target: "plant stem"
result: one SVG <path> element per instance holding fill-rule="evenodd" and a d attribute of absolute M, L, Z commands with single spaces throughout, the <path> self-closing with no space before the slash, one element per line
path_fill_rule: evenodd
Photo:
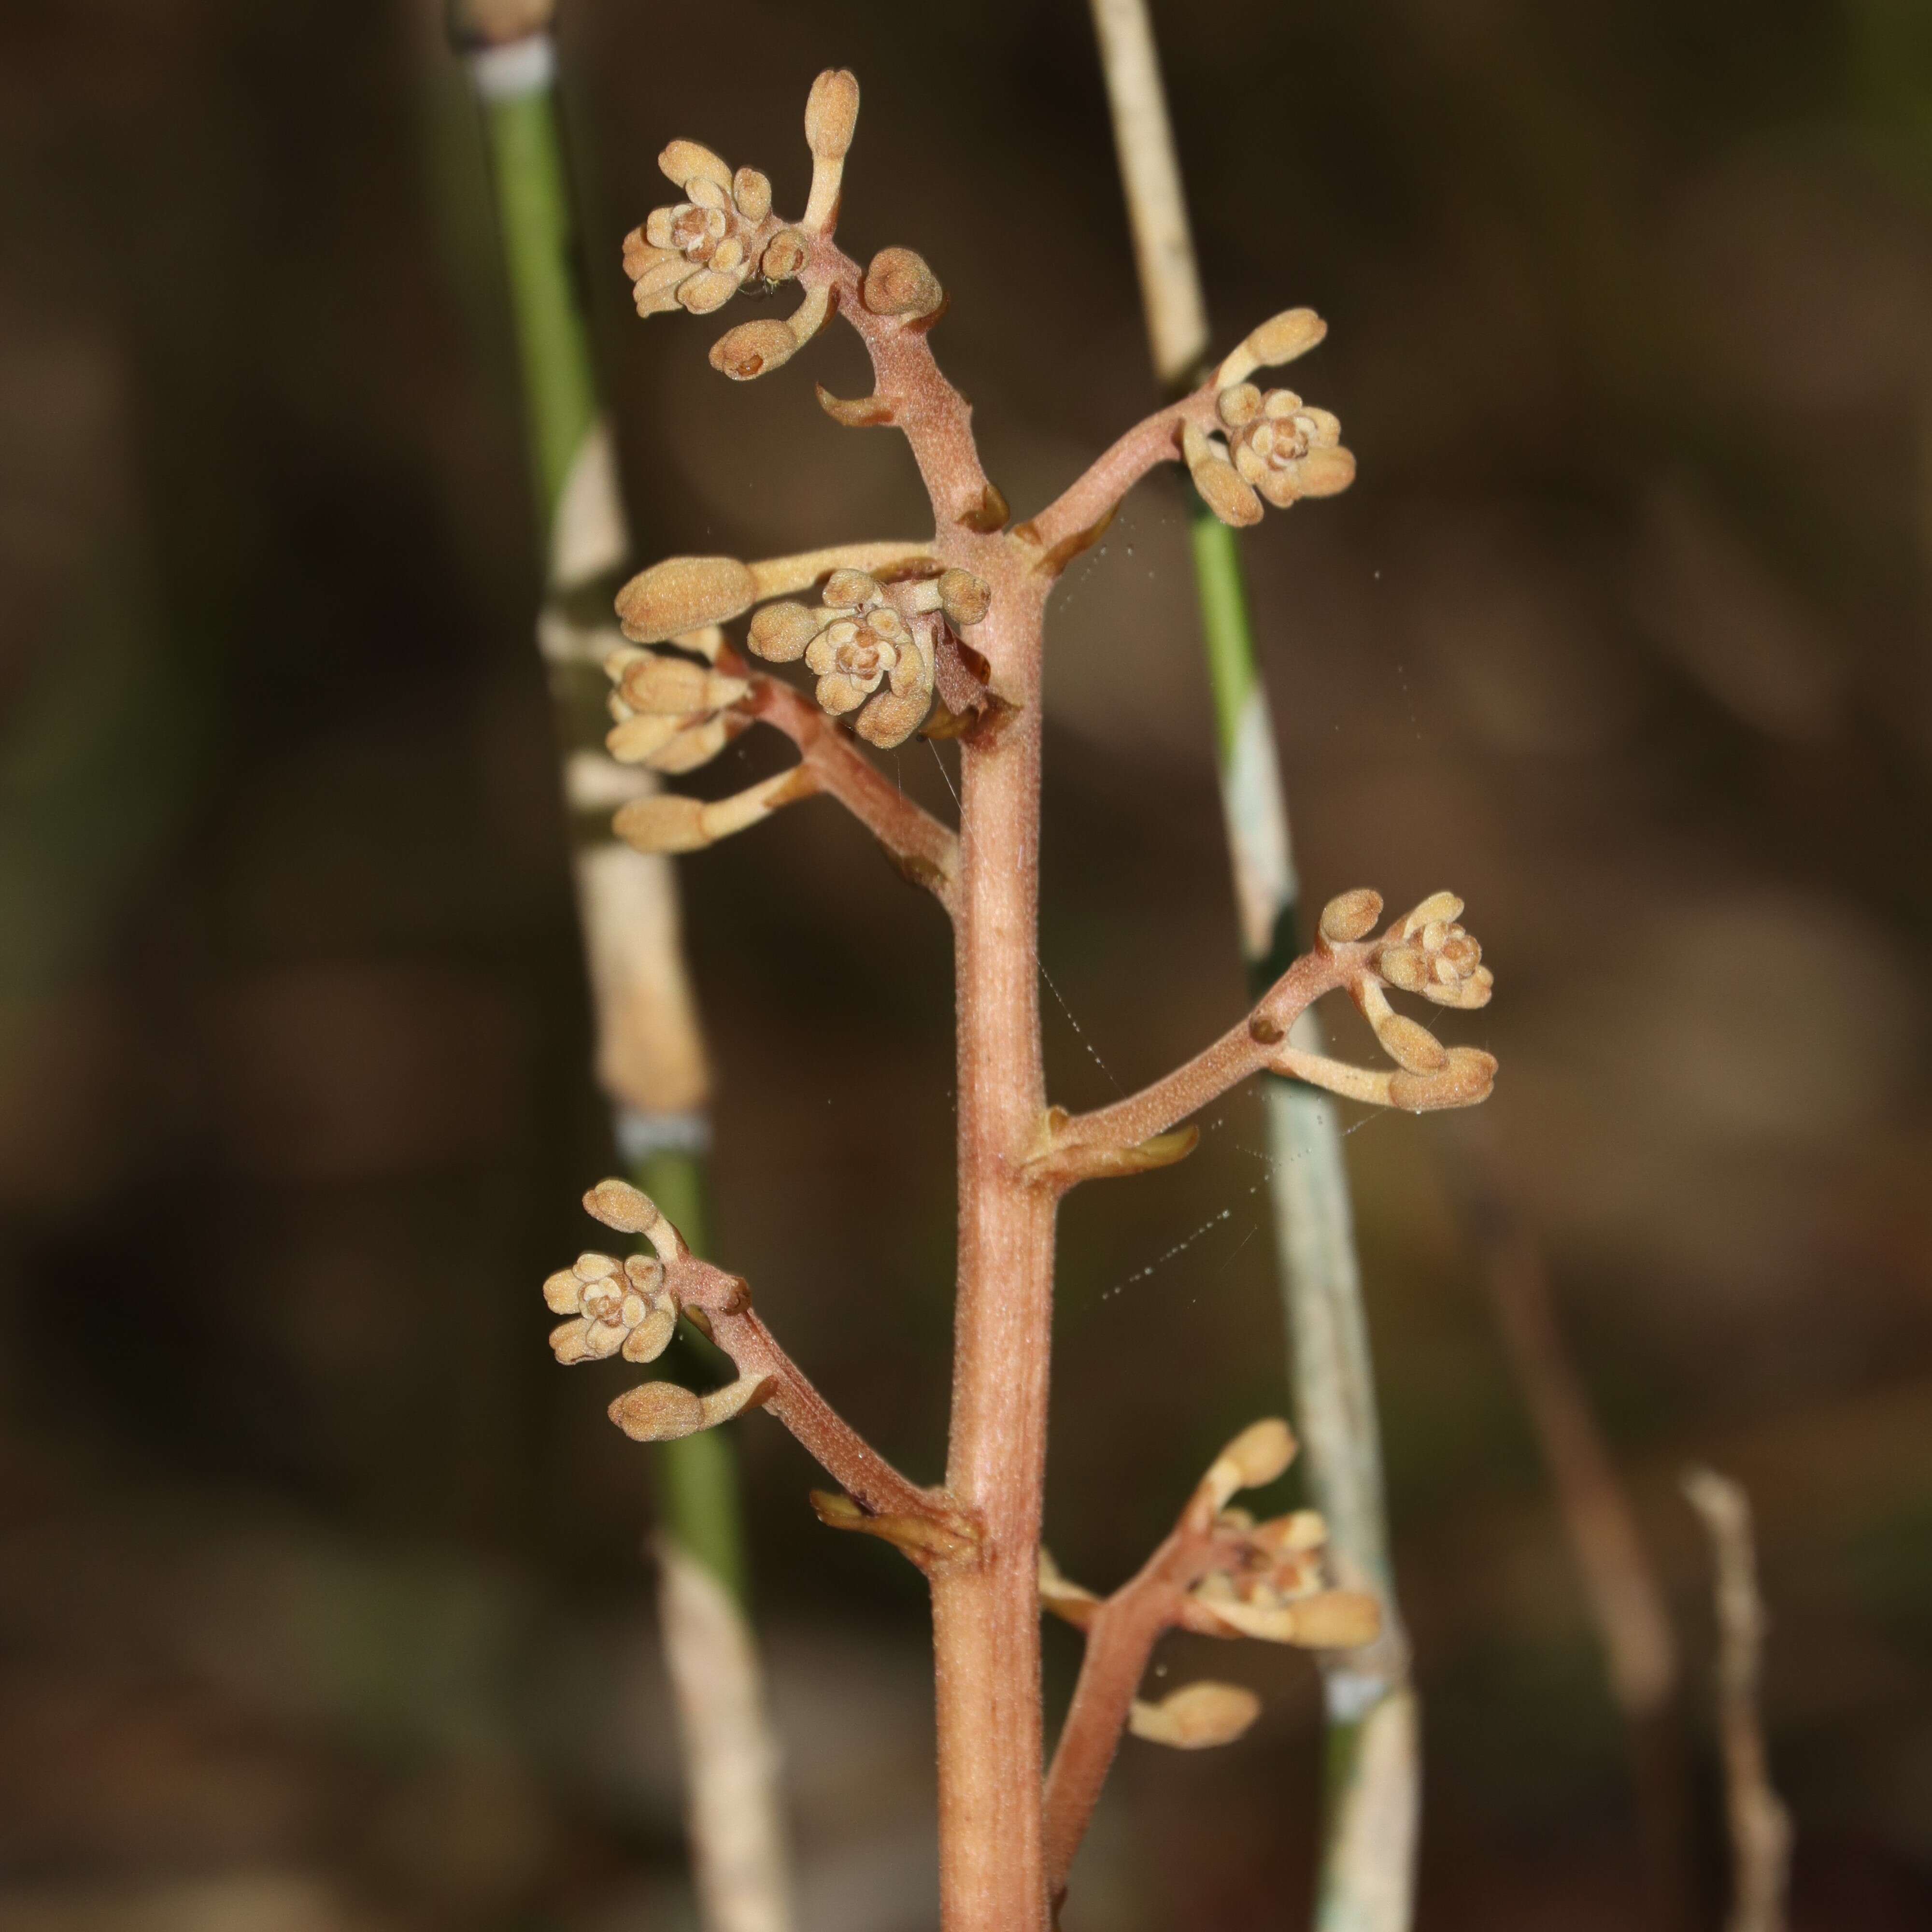
<path fill-rule="evenodd" d="M 546 28 L 494 44 L 479 10 L 458 6 L 452 28 L 469 50 L 496 186 L 505 278 L 518 343 L 535 494 L 548 586 L 548 628 L 568 629 L 568 594 L 622 566 L 629 548 L 607 424 L 602 418 L 574 254 L 574 233 L 554 79 L 554 47 Z M 686 1722 L 683 1741 L 692 1791 L 692 1848 L 707 1924 L 716 1932 L 782 1932 L 790 1922 L 776 1766 L 745 1611 L 747 1580 L 736 1469 L 729 1438 L 715 1430 L 657 1446 L 668 1652 Z M 627 1166 L 701 1247 L 706 1236 L 703 1148 L 707 1138 L 705 1054 L 682 951 L 672 862 L 613 846 L 605 834 L 576 860 L 579 906 L 591 966 L 599 1077 L 610 1096 Z M 550 675 L 561 754 L 572 754 L 574 667 L 554 663 Z"/>
<path fill-rule="evenodd" d="M 1391 1572 L 1372 1366 L 1348 1186 L 1332 1101 L 1298 1082 L 1264 1076 L 1277 1238 L 1292 1349 L 1294 1403 L 1314 1502 L 1328 1520 L 1331 1550 L 1342 1582 L 1373 1588 L 1383 1604 L 1383 1634 L 1367 1649 L 1322 1660 L 1328 1720 L 1325 1841 L 1316 1916 L 1322 1932 L 1400 1932 L 1410 1923 L 1420 1789 L 1417 1712 Z M 1256 991 L 1273 981 L 1294 957 L 1297 892 L 1286 809 L 1234 536 L 1190 494 L 1190 529 L 1209 674 L 1215 702 L 1224 812 L 1234 871 L 1244 950 Z M 1178 161 L 1146 0 L 1093 0 L 1156 376 L 1169 388 L 1193 380 L 1208 350 L 1208 327 Z M 1295 1044 L 1318 1051 L 1322 1037 L 1312 1015 L 1304 1015 Z"/>
<path fill-rule="evenodd" d="M 962 746 L 962 912 L 957 925 L 959 1248 L 947 1488 L 984 1526 L 980 1560 L 935 1573 L 933 1591 L 940 1804 L 942 1914 L 946 1932 L 1019 1932 L 1046 1924 L 1037 1557 L 1044 1487 L 1055 1202 L 1052 1191 L 1028 1183 L 1012 1156 L 1029 1144 L 1045 1108 L 1036 942 L 1041 737 L 1037 700 L 1040 601 L 1022 597 L 986 654 L 1024 690 L 1024 709 L 989 744 Z"/>

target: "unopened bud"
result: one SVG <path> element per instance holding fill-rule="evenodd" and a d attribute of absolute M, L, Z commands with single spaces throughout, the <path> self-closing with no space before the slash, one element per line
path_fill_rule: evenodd
<path fill-rule="evenodd" d="M 662 173 L 681 189 L 687 189 L 694 181 L 706 182 L 728 193 L 733 184 L 733 171 L 722 158 L 701 143 L 686 140 L 675 140 L 669 142 L 657 159 Z"/>
<path fill-rule="evenodd" d="M 944 301 L 944 291 L 928 263 L 914 250 L 891 246 L 877 253 L 867 270 L 861 292 L 866 308 L 876 314 L 922 317 L 934 313 Z"/>
<path fill-rule="evenodd" d="M 636 1234 L 646 1234 L 662 1216 L 655 1202 L 633 1185 L 617 1178 L 603 1179 L 584 1195 L 582 1203 L 586 1212 L 606 1226 L 620 1232 Z"/>
<path fill-rule="evenodd" d="M 680 720 L 676 716 L 634 715 L 622 720 L 605 736 L 605 746 L 613 758 L 624 764 L 644 764 L 668 744 L 680 729 Z"/>
<path fill-rule="evenodd" d="M 679 658 L 640 653 L 622 668 L 619 687 L 626 701 L 639 713 L 680 716 L 720 708 L 742 699 L 748 688 L 741 680 L 722 676 L 702 666 Z"/>
<path fill-rule="evenodd" d="M 616 608 L 625 635 L 638 644 L 665 642 L 682 633 L 735 617 L 751 607 L 755 598 L 755 584 L 749 569 L 736 558 L 712 556 L 670 558 L 633 577 L 618 594 Z"/>
<path fill-rule="evenodd" d="M 828 70 L 819 74 L 810 91 L 805 115 L 805 131 L 808 148 L 816 159 L 829 160 L 843 158 L 853 140 L 860 102 L 860 91 L 856 76 L 848 70 Z"/>
<path fill-rule="evenodd" d="M 1129 1728 L 1136 1737 L 1178 1749 L 1202 1749 L 1234 1742 L 1249 1729 L 1261 1712 L 1260 1700 L 1250 1690 L 1222 1682 L 1202 1680 L 1178 1689 L 1156 1703 L 1135 1700 L 1130 1709 Z"/>
<path fill-rule="evenodd" d="M 730 182 L 733 199 L 740 213 L 748 221 L 754 224 L 763 222 L 771 210 L 772 186 L 769 178 L 759 170 L 747 166 L 737 170 Z"/>
<path fill-rule="evenodd" d="M 1215 379 L 1217 389 L 1224 390 L 1242 382 L 1258 368 L 1279 365 L 1291 362 L 1316 346 L 1326 334 L 1326 325 L 1312 309 L 1300 308 L 1280 314 L 1256 328 L 1222 364 Z"/>
<path fill-rule="evenodd" d="M 1431 1075 L 1438 1073 L 1449 1064 L 1449 1052 L 1428 1030 L 1408 1017 L 1392 1012 L 1376 1028 L 1378 1040 L 1390 1058 L 1409 1074 Z"/>
<path fill-rule="evenodd" d="M 1366 936 L 1373 928 L 1383 907 L 1381 896 L 1371 889 L 1358 887 L 1333 898 L 1323 908 L 1318 927 L 1320 938 L 1334 944 L 1355 942 Z"/>
<path fill-rule="evenodd" d="M 737 730 L 744 728 L 746 721 L 730 713 L 723 713 L 679 730 L 671 739 L 644 760 L 648 769 L 666 776 L 679 776 L 694 771 L 716 757 Z"/>
<path fill-rule="evenodd" d="M 638 1442 L 672 1441 L 694 1434 L 707 1426 L 703 1401 L 691 1391 L 668 1381 L 655 1381 L 637 1387 L 614 1400 L 607 1411 L 610 1420 L 628 1436 Z"/>
<path fill-rule="evenodd" d="M 793 356 L 799 345 L 790 327 L 783 321 L 766 318 L 742 323 L 729 330 L 713 344 L 708 358 L 712 367 L 735 381 L 747 381 L 780 367 Z"/>
<path fill-rule="evenodd" d="M 982 621 L 989 608 L 992 595 L 991 586 L 983 579 L 964 569 L 955 568 L 942 573 L 937 586 L 940 606 L 950 621 L 956 626 L 970 626 Z"/>
<path fill-rule="evenodd" d="M 1296 1442 L 1286 1422 L 1278 1418 L 1268 1418 L 1250 1425 L 1224 1448 L 1204 1478 L 1203 1485 L 1211 1496 L 1214 1510 L 1221 1509 L 1237 1491 L 1270 1484 L 1285 1472 L 1296 1454 Z"/>
<path fill-rule="evenodd" d="M 1220 521 L 1234 527 L 1246 527 L 1259 521 L 1264 512 L 1258 496 L 1196 426 L 1190 422 L 1183 430 L 1183 448 L 1191 476 L 1204 501 Z"/>
<path fill-rule="evenodd" d="M 1464 902 L 1452 892 L 1444 890 L 1430 894 L 1402 919 L 1398 935 L 1403 940 L 1414 939 L 1432 924 L 1445 927 L 1458 919 L 1464 909 Z M 1437 936 L 1436 944 L 1441 944 L 1441 935 Z"/>
<path fill-rule="evenodd" d="M 766 605 L 755 614 L 748 628 L 748 642 L 753 652 L 771 662 L 792 662 L 802 657 L 808 645 L 822 627 L 820 618 L 812 610 L 794 601 Z"/>
<path fill-rule="evenodd" d="M 825 603 L 841 610 L 858 610 L 877 601 L 880 595 L 880 586 L 869 573 L 854 568 L 844 568 L 832 571 L 826 579 L 821 592 Z"/>
<path fill-rule="evenodd" d="M 776 283 L 788 280 L 797 274 L 806 260 L 808 248 L 805 238 L 796 229 L 782 229 L 767 245 L 760 262 L 760 270 L 766 280 Z"/>
<path fill-rule="evenodd" d="M 1493 1055 L 1478 1049 L 1460 1046 L 1448 1050 L 1445 1064 L 1438 1071 L 1429 1072 L 1401 1072 L 1391 1077 L 1388 1103 L 1398 1108 L 1416 1112 L 1458 1108 L 1478 1104 L 1487 1099 L 1492 1089 L 1498 1063 Z"/>

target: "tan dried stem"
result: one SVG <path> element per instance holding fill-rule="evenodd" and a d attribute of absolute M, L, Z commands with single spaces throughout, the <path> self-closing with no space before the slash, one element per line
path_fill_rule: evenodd
<path fill-rule="evenodd" d="M 1682 1480 L 1684 1494 L 1702 1518 L 1712 1545 L 1716 1572 L 1714 1595 L 1718 1635 L 1717 1703 L 1733 1864 L 1733 1896 L 1726 1932 L 1783 1932 L 1792 1831 L 1790 1815 L 1772 1785 L 1759 1707 L 1759 1693 L 1766 1617 L 1760 1594 L 1749 1498 L 1741 1484 L 1706 1468 L 1688 1471 Z"/>

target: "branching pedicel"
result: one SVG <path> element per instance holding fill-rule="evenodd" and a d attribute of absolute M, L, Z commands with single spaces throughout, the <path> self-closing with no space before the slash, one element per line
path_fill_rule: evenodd
<path fill-rule="evenodd" d="M 1257 1423 L 1222 1453 L 1141 1574 L 1104 1600 L 1062 1579 L 1040 1549 L 1055 1208 L 1076 1184 L 1169 1164 L 1196 1143 L 1187 1118 L 1253 1072 L 1271 1069 L 1362 1102 L 1421 1112 L 1483 1100 L 1496 1070 L 1488 1054 L 1443 1044 L 1390 1004 L 1391 989 L 1464 1010 L 1485 1004 L 1492 982 L 1452 894 L 1437 893 L 1382 929 L 1375 892 L 1347 892 L 1324 909 L 1316 941 L 1237 1025 L 1176 1072 L 1118 1103 L 1078 1116 L 1047 1105 L 1041 1064 L 1036 944 L 1043 616 L 1060 572 L 1099 537 L 1128 490 L 1156 464 L 1182 460 L 1216 514 L 1232 524 L 1347 487 L 1354 470 L 1334 416 L 1250 379 L 1315 346 L 1325 328 L 1306 308 L 1264 322 L 1196 391 L 1132 428 L 1053 502 L 1016 526 L 980 461 L 965 401 L 938 369 L 928 338 L 947 300 L 932 270 L 910 250 L 886 248 L 862 272 L 832 238 L 860 98 L 854 76 L 836 70 L 814 83 L 805 118 L 814 172 L 806 211 L 794 223 L 774 213 L 768 178 L 680 140 L 659 158 L 684 199 L 655 212 L 624 246 L 640 313 L 712 311 L 747 284 L 799 286 L 794 313 L 730 328 L 712 349 L 712 366 L 741 381 L 781 367 L 838 313 L 868 350 L 875 389 L 862 400 L 818 398 L 836 422 L 904 433 L 932 500 L 930 538 L 852 544 L 764 562 L 686 556 L 659 563 L 626 586 L 616 608 L 629 647 L 610 658 L 613 757 L 668 774 L 692 770 L 758 722 L 791 738 L 801 756 L 790 769 L 716 803 L 660 793 L 625 806 L 616 829 L 645 850 L 694 850 L 821 793 L 844 805 L 954 922 L 958 1010 L 959 1233 L 953 1394 L 946 1481 L 925 1488 L 895 1471 L 832 1412 L 754 1314 L 746 1283 L 694 1256 L 652 1203 L 621 1181 L 600 1183 L 585 1204 L 607 1226 L 646 1238 L 651 1256 L 587 1256 L 545 1284 L 560 1360 L 656 1359 L 681 1312 L 730 1354 L 737 1379 L 709 1396 L 651 1381 L 611 1404 L 612 1420 L 640 1441 L 686 1435 L 760 1406 L 785 1424 L 842 1487 L 812 1498 L 824 1522 L 890 1540 L 928 1576 L 934 1615 L 944 1922 L 950 1932 L 1018 1932 L 1046 1926 L 1123 1731 L 1182 1748 L 1224 1742 L 1246 1726 L 1256 1700 L 1232 1685 L 1194 1684 L 1154 1705 L 1135 1696 L 1154 1642 L 1169 1628 L 1314 1646 L 1358 1646 L 1375 1633 L 1374 1600 L 1324 1585 L 1321 1520 L 1307 1512 L 1258 1524 L 1231 1499 L 1281 1473 L 1294 1450 L 1285 1423 Z M 891 747 L 920 730 L 959 740 L 963 788 L 957 836 L 901 794 L 854 742 Z M 1043 1766 L 1037 1624 L 1042 1605 L 1085 1630 L 1087 1658 L 1049 1774 Z M 1360 1068 L 1296 1046 L 1294 1023 L 1318 998 L 1341 988 L 1361 1008 L 1392 1066 Z M 750 612 L 747 649 L 768 664 L 802 662 L 816 680 L 812 698 L 738 655 L 721 628 Z"/>

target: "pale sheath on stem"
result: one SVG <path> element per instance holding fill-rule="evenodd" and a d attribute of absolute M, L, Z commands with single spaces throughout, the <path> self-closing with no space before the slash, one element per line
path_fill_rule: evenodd
<path fill-rule="evenodd" d="M 756 1316 L 748 1285 L 695 1256 L 657 1203 L 616 1180 L 593 1188 L 585 1205 L 608 1226 L 645 1235 L 656 1258 L 587 1254 L 546 1283 L 560 1360 L 653 1361 L 681 1315 L 704 1329 L 733 1362 L 734 1378 L 708 1393 L 650 1381 L 616 1396 L 611 1418 L 639 1440 L 686 1439 L 758 1407 L 788 1428 L 840 1486 L 812 1499 L 822 1521 L 892 1541 L 926 1575 L 934 1614 L 943 1922 L 948 1932 L 1038 1932 L 1047 1924 L 1122 1732 L 1185 1748 L 1236 1736 L 1252 1706 L 1238 1686 L 1197 1684 L 1155 1703 L 1134 1695 L 1153 1643 L 1169 1627 L 1318 1647 L 1360 1646 L 1379 1621 L 1372 1595 L 1332 1588 L 1323 1559 L 1326 1528 L 1312 1514 L 1256 1523 L 1231 1498 L 1285 1467 L 1293 1442 L 1278 1420 L 1244 1432 L 1214 1464 L 1147 1570 L 1104 1600 L 1042 1569 L 1040 1547 L 1056 1205 L 1074 1185 L 1170 1165 L 1195 1144 L 1187 1118 L 1255 1072 L 1286 1074 L 1362 1102 L 1415 1110 L 1470 1105 L 1487 1096 L 1496 1063 L 1475 1048 L 1448 1046 L 1390 1002 L 1391 991 L 1462 1011 L 1484 1006 L 1493 983 L 1454 896 L 1439 892 L 1386 925 L 1378 895 L 1358 890 L 1330 902 L 1312 952 L 1289 963 L 1246 1016 L 1178 1070 L 1109 1107 L 1074 1116 L 1047 1101 L 1037 1003 L 1042 672 L 1046 607 L 1066 565 L 1096 541 L 1128 490 L 1153 468 L 1183 462 L 1216 512 L 1234 523 L 1346 488 L 1354 470 L 1333 415 L 1253 379 L 1315 346 L 1324 330 L 1311 310 L 1292 308 L 1257 327 L 1193 392 L 1130 429 L 1054 501 L 1017 525 L 980 460 L 967 404 L 934 362 L 929 339 L 948 299 L 931 266 L 908 248 L 882 249 L 862 269 L 833 239 L 860 99 L 853 76 L 829 70 L 813 85 L 805 117 L 814 177 L 803 214 L 782 217 L 766 176 L 680 140 L 659 157 L 680 198 L 654 212 L 624 244 L 640 313 L 710 313 L 743 289 L 796 296 L 790 314 L 739 324 L 713 345 L 712 365 L 740 382 L 782 367 L 836 315 L 856 329 L 872 362 L 869 395 L 818 399 L 836 422 L 903 433 L 932 502 L 929 538 L 851 543 L 760 563 L 720 556 L 671 558 L 632 579 L 616 600 L 626 644 L 608 656 L 613 758 L 662 773 L 693 771 L 754 725 L 770 725 L 797 748 L 792 766 L 722 800 L 657 794 L 624 806 L 615 829 L 641 850 L 695 852 L 814 796 L 836 799 L 952 921 L 957 1018 L 958 1255 L 950 1454 L 942 1482 L 922 1485 L 895 1470 L 829 1406 Z M 860 747 L 898 746 L 919 730 L 959 742 L 962 809 L 956 832 L 904 797 Z M 1045 1600 L 1089 1632 L 1088 1665 L 1048 1776 L 1042 1738 L 1039 1623 Z M 1367 1018 L 1389 1065 L 1360 1067 L 1310 1048 L 1294 1031 L 1316 1000 L 1345 990 Z M 761 667 L 802 664 L 810 694 Z M 748 617 L 742 650 L 723 628 Z"/>

